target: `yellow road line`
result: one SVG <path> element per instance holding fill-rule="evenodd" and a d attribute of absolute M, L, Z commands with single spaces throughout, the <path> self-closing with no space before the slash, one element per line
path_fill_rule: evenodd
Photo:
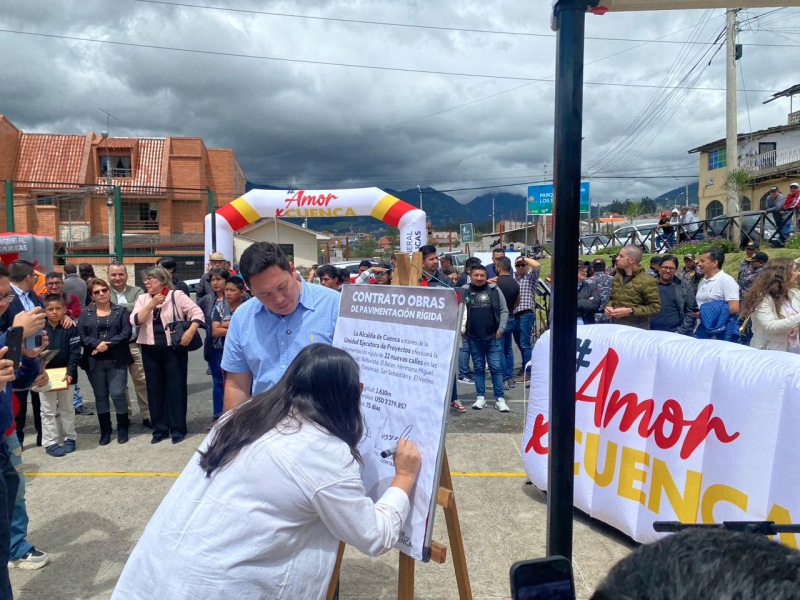
<path fill-rule="evenodd" d="M 25 472 L 26 476 L 62 477 L 67 476 L 102 477 L 176 477 L 181 473 L 175 472 Z M 451 472 L 451 476 L 478 477 L 523 477 L 527 474 L 523 472 Z"/>

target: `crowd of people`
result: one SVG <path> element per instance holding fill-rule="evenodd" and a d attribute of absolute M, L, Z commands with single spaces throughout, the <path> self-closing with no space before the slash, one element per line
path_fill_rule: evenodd
<path fill-rule="evenodd" d="M 175 260 L 164 258 L 141 273 L 144 289 L 128 283 L 128 269 L 114 262 L 107 268 L 107 280 L 97 276 L 90 265 L 65 265 L 64 272 L 38 273 L 32 264 L 20 259 L 0 268 L 0 349 L 10 327 L 21 327 L 26 338 L 42 336 L 39 347 L 25 347 L 18 368 L 0 354 L 0 423 L 8 431 L 0 448 L 0 501 L 5 496 L 10 512 L 0 515 L 0 551 L 8 550 L 8 565 L 29 569 L 47 565 L 48 556 L 28 543 L 21 456 L 28 408 L 32 412 L 38 443 L 50 457 L 59 458 L 77 451 L 75 416 L 93 413 L 83 405 L 77 383 L 82 369 L 94 395 L 102 447 L 110 443 L 115 426 L 119 445 L 128 442 L 133 410 L 126 383 L 132 379 L 142 427 L 152 430 L 151 441 L 179 443 L 186 437 L 188 353 L 202 347 L 213 383 L 208 429 L 217 432 L 201 446 L 202 461 L 188 465 L 182 487 L 200 495 L 219 493 L 217 472 L 230 463 L 249 465 L 249 460 L 272 460 L 256 442 L 275 428 L 306 431 L 296 424 L 309 420 L 324 426 L 342 445 L 343 454 L 358 458 L 354 441 L 360 438 L 356 422 L 348 422 L 347 411 L 357 410 L 357 395 L 343 399 L 329 392 L 329 382 L 344 377 L 336 389 L 353 388 L 350 358 L 326 353 L 333 340 L 342 285 L 350 284 L 351 276 L 331 265 L 320 265 L 304 280 L 277 245 L 257 242 L 244 252 L 235 275 L 221 254 L 215 252 L 192 300 L 184 283 L 175 276 Z M 577 264 L 578 323 L 588 325 L 611 323 L 745 343 L 757 348 L 800 352 L 800 296 L 797 260 L 772 258 L 752 244 L 735 280 L 721 270 L 726 256 L 714 249 L 681 257 L 662 255 L 645 271 L 639 246 L 623 246 L 609 269 L 602 257 Z M 489 265 L 471 256 L 459 274 L 449 258 L 431 245 L 421 247 L 420 286 L 454 288 L 464 306 L 457 375 L 452 384 L 451 408 L 465 413 L 455 382 L 476 385 L 475 411 L 487 408 L 486 370 L 488 366 L 495 409 L 509 413 L 504 393 L 524 379 L 531 354 L 531 334 L 536 317 L 540 263 L 515 251 L 513 264 L 502 248 L 495 248 Z M 353 531 L 353 543 L 370 553 L 386 551 L 408 505 L 406 486 L 417 470 L 419 456 L 410 441 L 397 465 L 400 491 L 375 506 L 371 516 Z M 158 571 L 160 536 L 175 524 L 166 507 L 151 524 L 158 533 L 143 537 L 144 545 L 119 582 Z M 397 258 L 375 263 L 363 261 L 353 285 L 391 285 Z M 347 486 L 351 468 L 344 464 L 319 474 L 320 480 Z M 304 466 L 304 433 L 279 450 Z M 353 483 L 345 495 L 363 499 L 363 489 Z M 319 373 L 312 373 L 297 359 L 313 353 L 305 363 L 318 365 Z M 313 505 L 316 520 L 325 516 L 325 506 Z M 514 344 L 518 347 L 522 364 L 514 363 Z M 49 373 L 57 372 L 61 381 L 50 381 Z M 366 518 L 363 506 L 353 518 Z M 0 584 L 10 590 L 7 574 Z M 325 386 L 315 383 L 323 372 L 324 376 Z M 285 392 L 285 404 L 274 390 Z"/>

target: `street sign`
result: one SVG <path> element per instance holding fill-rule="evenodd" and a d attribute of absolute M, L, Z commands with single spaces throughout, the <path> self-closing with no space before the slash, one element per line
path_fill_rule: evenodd
<path fill-rule="evenodd" d="M 548 215 L 552 214 L 553 200 L 553 184 L 545 184 L 543 185 L 532 185 L 528 187 L 528 215 Z M 590 210 L 590 186 L 589 182 L 581 182 L 580 187 L 580 213 L 588 213 Z"/>
<path fill-rule="evenodd" d="M 474 242 L 474 231 L 472 223 L 465 223 L 460 225 L 460 235 L 462 243 Z"/>

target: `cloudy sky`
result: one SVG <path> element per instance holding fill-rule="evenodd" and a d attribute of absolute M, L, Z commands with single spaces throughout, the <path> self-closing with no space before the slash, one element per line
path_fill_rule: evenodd
<path fill-rule="evenodd" d="M 542 179 L 545 166 L 552 175 L 555 37 L 549 27 L 549 1 L 469 0 L 458 2 L 407 0 L 315 0 L 273 2 L 250 0 L 175 0 L 184 6 L 141 0 L 4 0 L 0 29 L 211 52 L 193 53 L 0 32 L 0 73 L 4 82 L 0 110 L 22 130 L 66 133 L 105 130 L 103 107 L 120 119 L 111 125 L 112 136 L 198 135 L 210 146 L 233 147 L 249 181 L 319 188 L 381 185 L 401 189 L 422 185 L 444 190 L 513 184 Z M 583 171 L 592 175 L 593 201 L 658 194 L 677 186 L 697 171 L 696 155 L 687 155 L 687 149 L 725 136 L 724 51 L 712 45 L 725 26 L 723 10 L 587 15 L 587 37 L 663 41 L 657 42 L 587 39 Z M 763 9 L 741 12 L 744 53 L 739 74 L 739 96 L 739 131 L 747 131 L 786 123 L 788 99 L 762 105 L 771 93 L 799 83 L 789 66 L 800 58 L 800 8 L 788 8 L 776 13 Z M 387 70 L 268 60 L 256 56 L 399 69 Z M 484 192 L 479 190 L 451 193 L 462 201 Z M 324 19 L 258 14 L 246 11 L 264 11 Z M 503 189 L 525 194 L 524 184 Z M 392 26 L 387 23 L 429 26 L 425 28 Z M 685 89 L 659 89 L 665 83 Z M 382 22 L 387 24 L 345 22 L 341 20 Z M 650 179 L 668 174 L 676 179 Z"/>

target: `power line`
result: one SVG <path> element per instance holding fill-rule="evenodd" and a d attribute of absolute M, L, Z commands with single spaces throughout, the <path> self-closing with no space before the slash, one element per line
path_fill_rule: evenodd
<path fill-rule="evenodd" d="M 551 79 L 501 75 L 456 72 L 392 67 L 385 66 L 311 60 L 236 53 L 184 48 L 89 38 L 4 29 L 0 29 L 0 33 L 5 33 L 74 41 L 129 47 L 160 50 L 227 57 L 242 58 L 313 65 L 330 66 L 386 71 L 466 77 L 488 79 L 500 79 L 533 82 L 552 82 Z M 725 88 L 690 87 L 665 87 L 653 84 L 638 84 L 607 82 L 595 82 L 585 81 L 583 85 L 631 88 L 682 89 L 698 91 L 725 91 Z M 779 90 L 762 90 L 758 89 L 746 91 L 762 93 L 777 93 Z"/>
<path fill-rule="evenodd" d="M 333 22 L 396 27 L 441 31 L 513 36 L 548 38 L 555 38 L 556 34 L 551 34 L 521 31 L 491 30 L 484 29 L 404 23 L 307 15 L 227 7 L 194 4 L 183 2 L 169 2 L 162 0 L 131 0 L 136 2 L 185 8 L 189 8 L 265 16 Z M 672 40 L 652 40 L 629 38 L 621 38 L 594 36 L 584 36 L 588 40 L 610 41 L 621 42 L 654 42 L 672 44 L 682 44 L 685 42 Z M 795 45 L 783 44 L 763 44 L 749 43 L 748 46 L 780 47 L 796 47 Z M 705 42 L 690 42 L 694 44 L 708 44 Z"/>

